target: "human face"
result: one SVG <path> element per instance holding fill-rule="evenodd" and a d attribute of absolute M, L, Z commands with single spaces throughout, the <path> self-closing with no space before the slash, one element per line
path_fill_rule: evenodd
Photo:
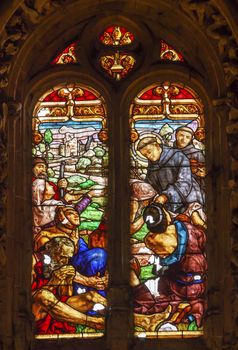
<path fill-rule="evenodd" d="M 59 266 L 67 265 L 68 263 L 69 258 L 73 256 L 74 252 L 74 248 L 71 246 L 67 246 L 66 244 L 62 244 L 62 245 L 55 255 L 53 260 L 59 264 Z"/>
<path fill-rule="evenodd" d="M 47 176 L 47 168 L 45 163 L 37 163 L 33 168 L 33 174 L 38 178 L 46 178 Z"/>
<path fill-rule="evenodd" d="M 140 153 L 149 160 L 152 161 L 156 161 L 160 159 L 162 149 L 158 143 L 152 143 L 147 145 L 140 150 Z"/>
<path fill-rule="evenodd" d="M 176 143 L 178 148 L 180 149 L 185 147 L 189 145 L 192 139 L 192 134 L 190 132 L 181 130 L 176 133 Z"/>
<path fill-rule="evenodd" d="M 80 224 L 80 220 L 79 215 L 75 210 L 68 210 L 65 214 L 65 215 L 68 220 L 72 225 L 77 226 Z"/>

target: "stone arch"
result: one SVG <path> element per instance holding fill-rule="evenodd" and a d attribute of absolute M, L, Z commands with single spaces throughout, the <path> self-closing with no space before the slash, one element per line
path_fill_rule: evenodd
<path fill-rule="evenodd" d="M 221 72 L 222 67 L 211 42 L 198 27 L 195 21 L 191 21 L 178 7 L 171 11 L 171 5 L 165 2 L 141 5 L 137 7 L 125 3 L 121 10 L 122 16 L 115 16 L 112 9 L 113 2 L 106 2 L 104 5 L 107 14 L 106 18 L 100 15 L 100 7 L 96 1 L 88 7 L 86 3 L 82 7 L 82 2 L 76 1 L 67 6 L 67 11 L 68 15 L 71 19 L 70 24 L 63 20 L 64 13 L 60 11 L 60 7 L 56 12 L 47 16 L 41 16 L 39 22 L 34 27 L 34 39 L 30 33 L 18 43 L 16 55 L 21 63 L 21 74 L 18 78 L 19 70 L 19 65 L 12 61 L 12 63 L 9 77 L 13 82 L 16 87 L 16 81 L 24 79 L 23 70 L 27 76 L 33 76 L 49 65 L 51 52 L 57 52 L 58 47 L 63 47 L 62 42 L 66 43 L 77 35 L 87 37 L 83 44 L 91 43 L 93 32 L 96 28 L 95 23 L 100 26 L 101 23 L 107 23 L 116 19 L 123 23 L 131 23 L 139 34 L 143 45 L 145 45 L 145 51 L 150 32 L 154 33 L 153 45 L 156 45 L 156 37 L 163 37 L 175 47 L 175 49 L 178 44 L 186 59 L 188 56 L 188 63 L 191 67 L 192 73 L 195 72 L 202 75 L 207 73 L 214 74 L 212 80 L 217 80 L 216 75 L 222 76 Z M 176 18 L 180 18 L 180 28 L 178 33 L 174 24 Z M 94 10 L 95 18 L 91 19 L 85 28 L 85 19 L 92 18 L 92 8 L 94 5 Z M 45 47 L 49 48 L 48 53 L 44 53 L 44 56 L 39 54 Z M 133 21 L 126 19 L 127 13 L 133 14 Z M 191 27 L 197 40 L 192 40 L 190 33 Z M 156 62 L 156 48 L 153 53 L 153 63 Z M 148 26 L 149 32 L 145 25 L 146 21 L 150 21 Z M 55 33 L 55 28 L 60 23 L 59 30 Z M 151 51 L 147 48 L 147 54 L 151 55 Z M 158 14 L 157 7 L 159 3 L 160 11 Z M 198 42 L 203 42 L 203 45 L 198 45 Z M 91 30 L 88 35 L 87 29 Z M 7 53 L 5 48 L 5 54 L 8 58 Z M 27 16 L 29 22 L 29 12 Z M 143 14 L 143 20 L 140 19 Z M 10 36 L 8 40 L 12 40 Z M 31 51 L 31 55 L 27 54 Z"/>

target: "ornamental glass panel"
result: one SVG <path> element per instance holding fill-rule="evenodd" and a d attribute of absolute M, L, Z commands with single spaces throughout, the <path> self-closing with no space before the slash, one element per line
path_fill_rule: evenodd
<path fill-rule="evenodd" d="M 78 57 L 77 59 L 76 49 L 78 45 L 78 41 L 76 41 L 66 47 L 52 62 L 52 64 L 71 64 L 78 63 Z"/>
<path fill-rule="evenodd" d="M 131 136 L 131 173 L 130 178 L 131 200 L 130 226 L 132 259 L 131 264 L 131 283 L 134 299 L 134 312 L 135 336 L 151 338 L 172 337 L 178 338 L 191 337 L 200 337 L 203 333 L 203 321 L 206 304 L 205 292 L 207 265 L 205 252 L 206 232 L 205 191 L 205 139 L 204 110 L 202 102 L 193 90 L 184 85 L 167 81 L 150 86 L 137 95 L 131 104 L 129 121 Z"/>
<path fill-rule="evenodd" d="M 184 59 L 181 53 L 177 52 L 172 46 L 168 44 L 163 40 L 161 40 L 160 43 L 160 57 L 162 60 L 179 61 L 184 61 Z"/>
<path fill-rule="evenodd" d="M 134 40 L 134 34 L 130 32 L 124 27 L 116 25 L 111 25 L 113 26 L 108 27 L 99 38 L 101 42 L 102 43 L 107 46 L 122 46 L 131 44 Z"/>
<path fill-rule="evenodd" d="M 32 278 L 33 312 L 35 319 L 35 334 L 37 338 L 78 337 L 101 337 L 104 333 L 106 298 L 106 290 L 108 278 L 107 265 L 107 237 L 106 222 L 108 154 L 107 141 L 107 124 L 105 104 L 103 98 L 91 88 L 78 84 L 58 85 L 48 91 L 38 100 L 33 113 L 32 124 L 33 146 L 32 206 L 33 220 L 33 255 Z"/>
<path fill-rule="evenodd" d="M 127 76 L 128 73 L 133 69 L 135 62 L 136 62 L 134 57 L 125 53 L 116 52 L 109 55 L 104 56 L 100 57 L 99 61 L 101 66 L 108 74 L 110 76 L 116 80 L 118 81 Z"/>

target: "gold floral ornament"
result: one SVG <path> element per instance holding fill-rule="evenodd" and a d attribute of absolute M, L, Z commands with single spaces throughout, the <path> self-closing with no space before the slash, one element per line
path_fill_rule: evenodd
<path fill-rule="evenodd" d="M 165 116 L 169 116 L 171 112 L 170 110 L 171 98 L 172 98 L 179 94 L 180 91 L 178 87 L 170 84 L 169 82 L 165 82 L 160 86 L 158 86 L 154 88 L 154 94 L 158 96 L 161 96 L 162 100 L 163 109 L 163 113 Z"/>
<path fill-rule="evenodd" d="M 198 135 L 196 135 L 196 139 L 200 142 L 204 142 L 205 138 L 204 129 L 204 112 L 202 102 L 198 96 L 190 89 L 181 84 L 165 81 L 165 82 L 153 85 L 139 94 L 134 100 L 134 102 L 130 108 L 130 116 L 129 123 L 131 130 L 131 142 L 134 143 L 137 137 L 136 133 L 137 131 L 135 126 L 137 122 L 145 121 L 147 120 L 156 121 L 160 123 L 167 118 L 167 119 L 180 122 L 186 118 L 187 121 L 192 121 L 197 120 L 199 127 L 196 132 L 198 131 Z M 163 133 L 167 134 L 172 132 L 166 123 L 163 128 L 160 129 L 160 135 L 164 137 Z"/>
<path fill-rule="evenodd" d="M 168 44 L 163 40 L 161 40 L 160 43 L 161 44 L 160 57 L 162 60 L 179 61 L 184 61 L 183 55 L 178 52 L 171 46 Z"/>
<path fill-rule="evenodd" d="M 34 116 L 32 126 L 33 142 L 35 146 L 41 142 L 43 137 L 40 131 L 40 123 L 51 123 L 66 122 L 70 120 L 74 122 L 92 122 L 90 121 L 100 122 L 102 126 L 98 136 L 100 141 L 106 143 L 108 139 L 107 123 L 106 118 L 106 111 L 102 102 L 102 98 L 93 91 L 75 84 L 70 84 L 63 86 L 59 86 L 47 92 L 37 103 L 33 113 Z"/>
<path fill-rule="evenodd" d="M 76 48 L 78 44 L 78 40 L 77 42 L 75 42 L 66 47 L 52 62 L 52 64 L 74 64 L 78 62 L 78 59 L 76 53 Z"/>
<path fill-rule="evenodd" d="M 38 144 L 42 141 L 43 137 L 41 133 L 40 133 L 38 129 L 40 124 L 40 120 L 37 118 L 33 118 L 32 125 L 32 138 L 33 144 L 39 145 Z"/>
<path fill-rule="evenodd" d="M 134 128 L 131 129 L 130 138 L 132 143 L 136 142 L 139 138 L 139 135 L 136 129 Z"/>
<path fill-rule="evenodd" d="M 122 46 L 131 44 L 134 40 L 134 35 L 125 28 L 120 26 L 109 26 L 100 37 L 100 41 L 105 45 Z"/>
<path fill-rule="evenodd" d="M 106 143 L 108 140 L 109 139 L 108 134 L 108 129 L 106 128 L 102 128 L 99 133 L 98 136 L 99 140 L 104 143 Z"/>
<path fill-rule="evenodd" d="M 112 55 L 102 56 L 99 60 L 101 65 L 103 69 L 107 71 L 107 73 L 115 79 L 118 80 L 125 77 L 132 69 L 133 68 L 136 61 L 135 60 L 132 56 L 122 53 L 116 52 L 116 53 Z"/>

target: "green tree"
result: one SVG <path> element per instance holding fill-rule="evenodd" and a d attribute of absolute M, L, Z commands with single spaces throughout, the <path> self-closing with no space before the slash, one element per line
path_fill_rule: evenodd
<path fill-rule="evenodd" d="M 53 135 L 51 129 L 47 129 L 44 134 L 44 140 L 46 147 L 46 159 L 49 160 L 49 153 L 50 145 L 53 140 Z"/>
<path fill-rule="evenodd" d="M 45 143 L 49 145 L 53 140 L 53 137 L 51 129 L 47 129 L 44 134 L 44 139 Z"/>

